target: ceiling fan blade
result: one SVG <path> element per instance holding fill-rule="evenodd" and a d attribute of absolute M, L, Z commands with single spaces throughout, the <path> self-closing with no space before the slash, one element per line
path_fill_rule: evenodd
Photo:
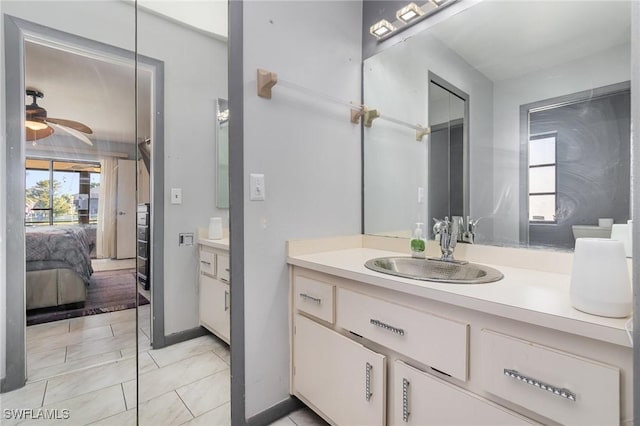
<path fill-rule="evenodd" d="M 92 129 L 82 123 L 76 121 L 64 119 L 54 118 L 46 118 L 45 122 L 58 124 L 78 131 L 89 134 L 93 133 Z"/>
<path fill-rule="evenodd" d="M 34 141 L 45 138 L 51 135 L 55 131 L 51 127 L 47 127 L 43 129 L 34 130 L 25 125 L 25 135 L 27 141 Z"/>
<path fill-rule="evenodd" d="M 89 138 L 82 133 L 72 128 L 70 128 L 51 122 L 47 123 L 55 129 L 61 130 L 67 133 L 85 143 L 91 146 L 93 146 L 93 144 Z"/>

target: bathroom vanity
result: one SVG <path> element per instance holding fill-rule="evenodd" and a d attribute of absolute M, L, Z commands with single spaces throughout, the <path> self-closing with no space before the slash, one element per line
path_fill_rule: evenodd
<path fill-rule="evenodd" d="M 229 239 L 213 240 L 199 237 L 199 319 L 200 325 L 206 328 L 228 344 L 230 343 L 230 276 L 229 253 Z"/>
<path fill-rule="evenodd" d="M 367 259 L 408 254 L 408 239 L 358 236 L 333 239 L 289 242 L 291 370 L 290 392 L 332 424 L 395 425 L 457 424 L 492 425 L 540 424 L 611 425 L 632 421 L 632 348 L 624 327 L 626 320 L 596 317 L 571 308 L 569 297 L 571 254 L 476 246 L 465 247 L 458 257 L 490 265 L 505 274 L 501 281 L 473 285 L 427 282 L 383 274 L 363 267 Z"/>

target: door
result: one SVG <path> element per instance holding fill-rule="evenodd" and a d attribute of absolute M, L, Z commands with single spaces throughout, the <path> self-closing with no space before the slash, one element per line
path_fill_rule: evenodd
<path fill-rule="evenodd" d="M 127 259 L 136 257 L 136 198 L 135 194 L 136 182 L 136 162 L 133 160 L 128 160 L 118 159 L 117 186 L 117 200 L 116 205 L 117 209 L 116 220 L 116 255 L 117 259 Z"/>
<path fill-rule="evenodd" d="M 296 315 L 294 333 L 294 371 L 293 382 L 294 390 L 330 418 L 334 424 L 355 426 L 360 425 L 372 426 L 385 424 L 386 389 L 386 357 L 371 350 L 301 315 Z"/>

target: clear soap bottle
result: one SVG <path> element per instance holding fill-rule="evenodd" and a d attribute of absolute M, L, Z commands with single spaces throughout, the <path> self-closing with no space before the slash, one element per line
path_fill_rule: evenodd
<path fill-rule="evenodd" d="M 412 257 L 417 258 L 425 258 L 426 248 L 426 241 L 424 229 L 424 223 L 416 223 L 415 228 L 413 232 L 410 244 L 411 248 L 411 253 Z"/>

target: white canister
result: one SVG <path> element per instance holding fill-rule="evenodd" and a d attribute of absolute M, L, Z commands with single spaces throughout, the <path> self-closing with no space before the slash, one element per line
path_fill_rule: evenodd
<path fill-rule="evenodd" d="M 211 217 L 209 223 L 208 234 L 208 238 L 214 240 L 223 239 L 222 221 L 221 217 Z"/>
<path fill-rule="evenodd" d="M 591 314 L 607 317 L 626 317 L 631 313 L 632 303 L 632 291 L 625 253 L 624 244 L 620 241 L 601 238 L 577 238 L 576 243 L 571 278 L 570 293 L 572 306 L 581 311 Z"/>

